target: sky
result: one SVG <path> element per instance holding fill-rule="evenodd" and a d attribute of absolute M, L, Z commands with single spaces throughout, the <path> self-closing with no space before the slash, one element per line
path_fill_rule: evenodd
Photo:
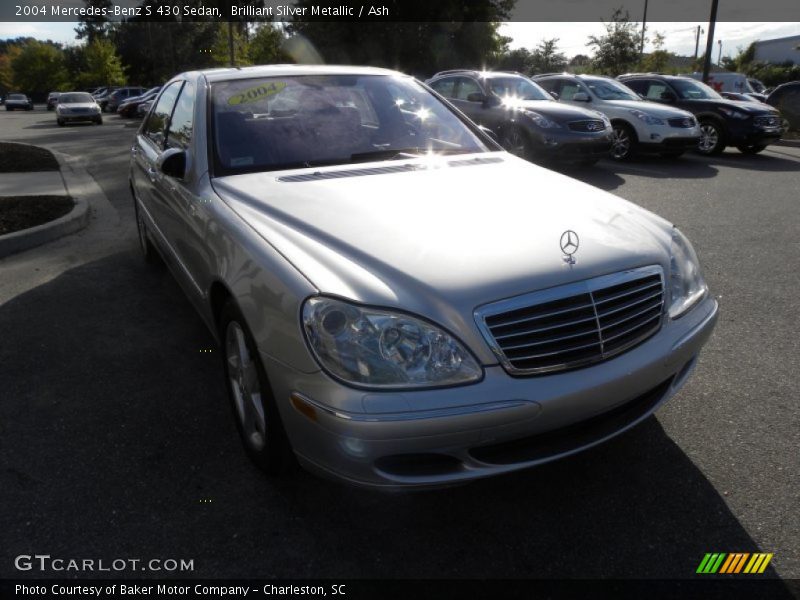
<path fill-rule="evenodd" d="M 602 23 L 596 22 L 555 23 L 551 22 L 512 22 L 501 24 L 501 34 L 512 38 L 511 48 L 525 47 L 530 49 L 543 40 L 557 37 L 559 49 L 569 57 L 579 53 L 591 54 L 591 48 L 585 47 L 589 35 L 601 35 L 605 32 Z M 717 59 L 719 48 L 717 41 L 722 39 L 722 56 L 735 56 L 740 48 L 744 48 L 753 41 L 770 39 L 800 34 L 800 22 L 749 22 L 743 23 L 717 22 L 713 58 Z M 41 39 L 50 39 L 67 44 L 76 43 L 74 32 L 75 23 L 53 22 L 0 22 L 0 39 L 22 36 L 29 36 Z M 696 26 L 700 25 L 706 31 L 708 23 L 672 22 L 654 22 L 648 24 L 648 33 L 662 32 L 665 36 L 665 50 L 688 57 L 694 55 Z M 700 40 L 700 54 L 705 50 L 705 34 Z M 648 43 L 645 52 L 652 47 Z"/>

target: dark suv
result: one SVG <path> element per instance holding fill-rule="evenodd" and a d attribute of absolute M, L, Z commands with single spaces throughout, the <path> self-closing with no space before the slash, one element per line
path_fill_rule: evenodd
<path fill-rule="evenodd" d="M 104 98 L 99 100 L 98 101 L 103 111 L 115 113 L 119 105 L 128 99 L 140 95 L 146 91 L 146 89 L 141 87 L 123 87 L 112 92 Z"/>
<path fill-rule="evenodd" d="M 721 153 L 727 146 L 735 146 L 745 154 L 756 154 L 781 137 L 781 117 L 778 111 L 765 104 L 727 100 L 707 85 L 687 77 L 652 74 L 627 74 L 617 78 L 647 100 L 671 105 L 690 111 L 695 115 L 701 126 L 701 138 L 696 151 L 708 155 Z"/>
<path fill-rule="evenodd" d="M 800 81 L 795 81 L 780 85 L 773 90 L 766 99 L 766 103 L 778 109 L 781 113 L 784 119 L 783 128 L 789 130 L 800 131 Z"/>
<path fill-rule="evenodd" d="M 559 104 L 536 83 L 518 73 L 457 70 L 438 73 L 426 83 L 468 116 L 474 122 L 493 131 L 504 148 L 517 155 L 533 161 L 559 160 L 587 165 L 592 164 L 608 154 L 611 146 L 611 126 L 609 120 L 598 112 Z"/>

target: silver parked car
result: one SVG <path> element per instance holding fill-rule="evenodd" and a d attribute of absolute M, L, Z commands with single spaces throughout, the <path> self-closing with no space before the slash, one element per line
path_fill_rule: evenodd
<path fill-rule="evenodd" d="M 506 153 L 474 124 L 411 78 L 383 68 L 272 66 L 184 73 L 166 84 L 142 125 L 132 150 L 130 178 L 141 247 L 147 261 L 162 257 L 221 344 L 227 386 L 245 449 L 267 473 L 283 472 L 295 460 L 320 473 L 357 484 L 382 488 L 444 485 L 517 470 L 563 457 L 603 442 L 647 418 L 686 382 L 717 319 L 717 304 L 706 288 L 692 245 L 674 225 L 629 202 Z"/>
<path fill-rule="evenodd" d="M 56 121 L 59 126 L 63 126 L 68 123 L 79 122 L 91 122 L 95 124 L 102 125 L 103 122 L 100 107 L 92 96 L 86 92 L 67 92 L 59 95 L 56 107 Z"/>

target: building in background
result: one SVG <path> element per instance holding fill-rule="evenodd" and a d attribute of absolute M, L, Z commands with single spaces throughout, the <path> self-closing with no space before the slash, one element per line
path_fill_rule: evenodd
<path fill-rule="evenodd" d="M 755 42 L 755 53 L 754 57 L 756 61 L 780 64 L 787 62 L 791 62 L 795 64 L 800 64 L 800 35 Z"/>

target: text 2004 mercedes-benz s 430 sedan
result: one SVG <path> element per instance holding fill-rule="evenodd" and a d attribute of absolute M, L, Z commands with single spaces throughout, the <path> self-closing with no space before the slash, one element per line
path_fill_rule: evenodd
<path fill-rule="evenodd" d="M 445 485 L 529 467 L 583 450 L 613 437 L 648 417 L 686 382 L 715 323 L 718 305 L 708 292 L 692 245 L 674 225 L 628 202 L 508 154 L 462 114 L 414 79 L 391 71 L 370 68 L 275 66 L 184 73 L 166 84 L 136 137 L 130 175 L 142 251 L 148 261 L 159 252 L 220 342 L 227 385 L 247 453 L 268 473 L 282 472 L 296 460 L 318 472 L 361 485 L 390 488 Z"/>

